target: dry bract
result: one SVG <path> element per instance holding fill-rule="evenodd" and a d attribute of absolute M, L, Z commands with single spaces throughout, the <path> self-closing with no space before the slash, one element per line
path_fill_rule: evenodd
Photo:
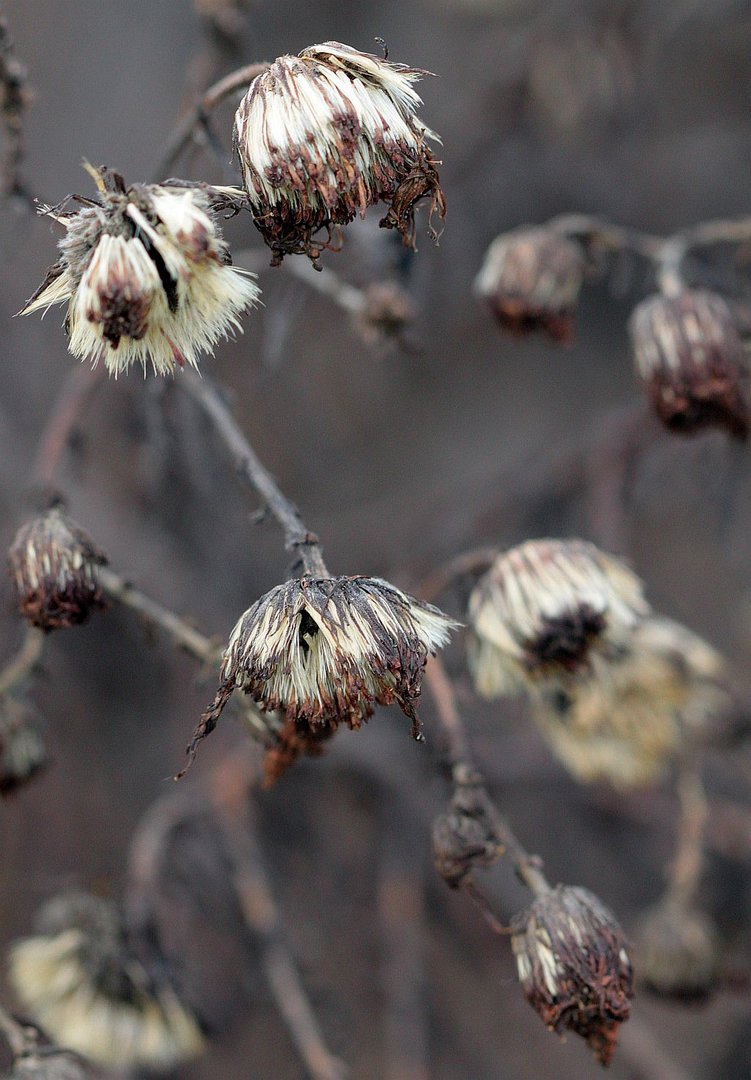
<path fill-rule="evenodd" d="M 17 942 L 10 951 L 10 979 L 25 1008 L 57 1042 L 108 1068 L 129 1069 L 141 1067 L 166 1070 L 201 1053 L 204 1040 L 192 1015 L 182 1006 L 159 963 L 159 974 L 148 972 L 130 947 L 119 914 L 113 905 L 83 893 L 51 899 L 39 914 L 37 935 Z"/>
<path fill-rule="evenodd" d="M 568 341 L 573 335 L 575 313 L 586 270 L 586 258 L 583 250 L 578 244 L 550 228 L 524 226 L 496 238 L 488 249 L 481 269 L 475 281 L 475 292 L 488 305 L 503 327 L 519 334 L 541 330 L 556 341 Z"/>
<path fill-rule="evenodd" d="M 235 116 L 235 143 L 255 223 L 274 254 L 275 265 L 287 254 L 305 253 L 315 260 L 330 242 L 333 230 L 382 200 L 390 206 L 380 225 L 398 230 L 407 246 L 415 247 L 414 205 L 426 196 L 441 218 L 446 209 L 435 162 L 425 140 L 438 138 L 414 116 L 421 101 L 413 85 L 425 72 L 392 63 L 332 41 L 305 49 L 297 56 L 282 56 L 253 81 Z"/>
<path fill-rule="evenodd" d="M 667 900 L 655 906 L 643 915 L 635 935 L 635 952 L 638 959 L 638 975 L 654 993 L 664 996 L 691 1001 L 706 999 L 716 988 L 720 974 L 720 945 L 718 932 L 711 918 L 703 912 Z"/>
<path fill-rule="evenodd" d="M 202 718 L 199 739 L 210 732 L 235 688 L 245 691 L 265 711 L 278 712 L 287 721 L 280 735 L 282 756 L 291 751 L 291 760 L 303 751 L 316 751 L 341 723 L 356 729 L 372 715 L 375 705 L 398 704 L 413 723 L 413 736 L 420 738 L 420 727 L 414 709 L 427 656 L 446 644 L 455 623 L 436 608 L 407 595 L 380 579 L 360 577 L 310 578 L 292 579 L 268 592 L 240 618 L 230 638 L 221 668 L 221 684 L 214 701 Z"/>
<path fill-rule="evenodd" d="M 233 202 L 233 190 L 172 182 L 162 185 L 137 185 L 126 188 L 121 176 L 104 169 L 97 173 L 101 200 L 75 212 L 47 210 L 67 231 L 60 243 L 60 258 L 20 313 L 25 314 L 59 303 L 67 303 L 66 327 L 72 354 L 103 363 L 115 377 L 138 362 L 146 373 L 149 362 L 156 374 L 168 374 L 188 363 L 195 367 L 201 352 L 212 350 L 217 341 L 240 327 L 239 314 L 258 299 L 259 291 L 249 272 L 231 266 L 229 250 L 221 236 L 214 206 Z"/>
<path fill-rule="evenodd" d="M 620 561 L 600 551 L 592 544 L 578 540 L 545 540 L 529 541 L 500 555 L 472 592 L 469 604 L 468 658 L 476 688 L 485 698 L 532 689 L 545 681 L 565 679 L 592 671 L 595 660 L 616 655 L 628 642 L 636 625 L 649 611 L 640 579 Z"/>
<path fill-rule="evenodd" d="M 15 586 L 20 612 L 34 625 L 46 631 L 81 624 L 92 612 L 104 609 L 107 605 L 97 579 L 96 567 L 107 563 L 106 557 L 94 544 L 88 535 L 67 517 L 58 506 L 25 523 L 18 531 L 8 552 L 9 571 Z"/>
<path fill-rule="evenodd" d="M 675 296 L 656 295 L 641 302 L 631 316 L 629 327 L 638 374 L 644 382 L 654 409 L 663 422 L 673 430 L 689 434 L 711 426 L 723 427 L 736 437 L 746 437 L 749 423 L 749 414 L 743 388 L 744 375 L 743 346 L 729 306 L 721 296 L 707 290 L 684 289 Z"/>
<path fill-rule="evenodd" d="M 518 976 L 527 999 L 550 1029 L 561 1035 L 568 1029 L 585 1038 L 601 1064 L 608 1065 L 616 1048 L 618 1025 L 628 1019 L 633 991 L 632 970 L 623 935 L 614 917 L 595 895 L 583 888 L 560 886 L 536 897 L 529 909 L 514 918 L 511 941 L 517 964 Z"/>

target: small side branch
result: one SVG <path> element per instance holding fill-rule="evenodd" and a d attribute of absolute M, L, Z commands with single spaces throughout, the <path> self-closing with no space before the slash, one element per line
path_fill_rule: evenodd
<path fill-rule="evenodd" d="M 44 489 L 52 487 L 56 473 L 82 415 L 91 399 L 103 380 L 106 370 L 102 364 L 92 367 L 86 364 L 79 364 L 69 370 L 59 390 L 39 440 L 33 472 L 36 483 Z"/>
<path fill-rule="evenodd" d="M 693 902 L 700 880 L 704 863 L 704 840 L 709 812 L 709 807 L 698 760 L 691 760 L 682 764 L 677 786 L 680 809 L 676 852 L 668 870 L 668 885 L 665 896 L 670 900 L 687 907 Z"/>
<path fill-rule="evenodd" d="M 45 633 L 39 629 L 34 627 L 28 627 L 22 646 L 16 654 L 0 672 L 0 698 L 12 691 L 33 673 L 41 658 Z"/>

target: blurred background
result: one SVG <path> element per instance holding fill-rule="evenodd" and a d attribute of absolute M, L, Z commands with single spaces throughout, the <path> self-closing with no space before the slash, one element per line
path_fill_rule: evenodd
<path fill-rule="evenodd" d="M 411 589 L 440 562 L 468 548 L 541 536 L 584 536 L 629 559 L 656 608 L 697 630 L 730 658 L 741 697 L 751 693 L 751 472 L 747 452 L 718 431 L 683 440 L 661 430 L 639 398 L 624 324 L 646 285 L 642 268 L 625 260 L 610 280 L 585 291 L 572 346 L 504 336 L 470 290 L 488 243 L 501 231 L 573 210 L 597 215 L 662 234 L 701 220 L 751 213 L 751 7 L 738 0 L 393 0 L 374 5 L 313 0 L 258 0 L 224 5 L 224 31 L 210 19 L 223 5 L 143 0 L 8 0 L 3 9 L 35 97 L 26 119 L 25 181 L 45 203 L 92 191 L 81 159 L 117 168 L 130 183 L 151 178 L 176 120 L 201 90 L 232 68 L 333 39 L 370 52 L 383 37 L 393 59 L 438 73 L 421 83 L 424 121 L 441 134 L 447 222 L 438 247 L 430 243 L 420 214 L 416 256 L 377 227 L 378 211 L 346 231 L 344 250 L 321 261 L 354 285 L 397 279 L 418 308 L 407 347 L 369 347 L 340 309 L 285 268 L 260 273 L 265 306 L 244 319 L 245 335 L 222 346 L 205 367 L 231 389 L 236 413 L 258 452 L 321 538 L 332 572 L 376 574 Z M 380 711 L 359 735 L 342 731 L 323 758 L 301 762 L 259 800 L 262 844 L 291 945 L 330 1045 L 360 1078 L 479 1080 L 595 1077 L 600 1070 L 580 1041 L 550 1036 L 520 994 L 507 941 L 493 935 L 464 896 L 449 893 L 430 865 L 430 824 L 447 800 L 426 692 L 422 709 L 429 745 L 413 744 L 401 713 Z M 29 931 L 37 904 L 59 889 L 78 885 L 116 898 L 122 890 L 130 836 L 182 760 L 185 743 L 214 687 L 165 641 L 155 640 L 124 610 L 50 639 L 34 698 L 47 720 L 52 766 L 0 809 L 0 946 Z M 239 484 L 211 432 L 179 389 L 133 373 L 99 387 L 56 477 L 72 515 L 104 547 L 114 568 L 221 640 L 252 601 L 284 577 L 288 564 L 274 522 L 252 523 L 257 504 Z M 527 847 L 540 853 L 553 880 L 588 886 L 615 911 L 627 930 L 660 892 L 674 834 L 676 802 L 670 786 L 628 797 L 578 786 L 552 758 L 520 704 L 476 702 L 458 645 L 447 656 L 491 791 Z M 706 769 L 717 818 L 707 865 L 703 901 L 719 921 L 736 977 L 703 1008 L 685 1009 L 639 995 L 610 1073 L 617 1078 L 737 1080 L 751 1075 L 750 999 L 747 987 L 751 889 L 748 751 L 711 758 Z M 12 319 L 54 260 L 59 229 L 17 199 L 2 203 L 0 278 L 0 531 L 6 547 L 33 501 L 32 464 L 46 417 L 72 364 L 56 309 L 44 318 Z M 303 1074 L 262 978 L 254 979 L 245 1006 L 203 1059 L 174 1073 L 185 1080 L 252 1075 L 290 1080 Z M 416 1064 L 401 1073 L 391 1037 L 396 997 L 387 969 L 393 945 L 382 899 L 384 876 L 394 864 L 406 891 Z M 644 446 L 629 460 L 627 494 L 614 517 L 602 475 L 636 409 L 643 418 Z M 231 179 L 231 101 L 216 115 L 226 157 L 191 151 L 173 172 L 190 179 Z M 228 716 L 205 747 L 186 785 L 196 788 L 223 754 L 244 752 L 245 737 Z M 507 918 L 527 900 L 503 862 L 488 877 L 488 891 Z M 265 267 L 260 239 L 243 217 L 225 228 L 239 262 Z M 23 630 L 6 586 L 0 628 L 3 656 L 19 646 Z M 466 595 L 459 588 L 441 600 L 459 618 Z"/>

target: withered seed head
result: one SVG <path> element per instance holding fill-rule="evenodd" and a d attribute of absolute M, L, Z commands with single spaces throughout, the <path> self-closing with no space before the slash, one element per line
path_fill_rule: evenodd
<path fill-rule="evenodd" d="M 37 919 L 36 936 L 18 941 L 10 951 L 10 979 L 20 999 L 43 1028 L 59 1043 L 110 1069 L 139 1068 L 168 1069 L 200 1053 L 204 1041 L 194 1018 L 179 1001 L 160 962 L 158 975 L 147 971 L 130 947 L 119 913 L 113 905 L 85 893 L 56 897 L 43 907 Z"/>
<path fill-rule="evenodd" d="M 532 688 L 546 681 L 563 679 L 588 673 L 597 654 L 606 658 L 618 652 L 629 639 L 634 628 L 649 610 L 640 581 L 625 565 L 589 543 L 578 540 L 531 540 L 499 556 L 472 592 L 469 603 L 468 657 L 476 688 L 483 696 L 492 697 Z"/>
<path fill-rule="evenodd" d="M 25 701 L 11 696 L 0 697 L 0 795 L 8 795 L 24 785 L 47 765 L 47 754 L 43 736 L 41 719 L 35 709 Z"/>
<path fill-rule="evenodd" d="M 100 201 L 75 212 L 45 210 L 67 229 L 59 245 L 61 256 L 20 314 L 28 314 L 61 302 L 68 305 L 66 321 L 70 351 L 76 356 L 103 363 L 114 377 L 138 362 L 145 373 L 149 362 L 156 374 L 169 374 L 188 363 L 196 368 L 200 352 L 211 351 L 219 339 L 240 328 L 239 314 L 258 299 L 259 292 L 249 273 L 231 266 L 229 251 L 221 235 L 215 208 L 245 195 L 238 190 L 170 182 L 160 185 L 137 185 L 127 188 L 119 175 L 103 168 L 95 174 L 100 191 Z"/>
<path fill-rule="evenodd" d="M 667 900 L 661 902 L 644 914 L 636 931 L 634 945 L 639 978 L 656 994 L 681 1000 L 702 1001 L 709 997 L 716 988 L 720 973 L 720 945 L 718 932 L 711 918 L 700 910 Z"/>
<path fill-rule="evenodd" d="M 59 507 L 54 507 L 21 526 L 14 539 L 8 553 L 9 572 L 15 585 L 20 612 L 34 625 L 46 631 L 80 624 L 86 620 L 91 612 L 104 609 L 106 602 L 97 580 L 96 567 L 107 563 L 106 557 L 94 544 L 87 534 L 68 518 Z"/>
<path fill-rule="evenodd" d="M 517 964 L 518 976 L 527 999 L 550 1029 L 561 1035 L 568 1029 L 585 1038 L 601 1065 L 608 1065 L 616 1048 L 618 1025 L 628 1019 L 633 991 L 632 969 L 622 932 L 614 917 L 595 895 L 583 888 L 560 886 L 536 897 L 529 909 L 513 918 L 511 941 Z"/>
<path fill-rule="evenodd" d="M 253 81 L 235 117 L 235 144 L 255 222 L 278 264 L 286 254 L 304 253 L 315 260 L 330 240 L 332 231 L 382 200 L 390 207 L 380 226 L 398 230 L 407 246 L 415 248 L 414 206 L 423 196 L 431 199 L 431 208 L 444 217 L 445 203 L 433 157 L 425 140 L 438 138 L 414 116 L 421 101 L 413 85 L 425 72 L 395 64 L 333 41 L 308 47 L 297 56 L 282 56 Z M 322 229 L 328 236 L 315 239 Z"/>
<path fill-rule="evenodd" d="M 490 801 L 480 776 L 470 770 L 462 778 L 462 782 L 456 786 L 448 812 L 435 818 L 432 831 L 433 860 L 437 871 L 451 888 L 457 888 L 476 866 L 489 866 L 496 862 L 502 853 L 503 848 L 496 833 Z"/>
<path fill-rule="evenodd" d="M 690 434 L 711 426 L 723 427 L 736 437 L 745 438 L 749 424 L 749 412 L 743 389 L 744 374 L 743 345 L 729 306 L 721 296 L 706 290 L 685 288 L 675 296 L 655 295 L 641 302 L 633 312 L 629 325 L 637 370 L 657 414 L 670 430 Z"/>
<path fill-rule="evenodd" d="M 496 238 L 488 249 L 481 269 L 475 281 L 475 292 L 490 308 L 504 328 L 518 334 L 541 330 L 554 340 L 569 341 L 573 334 L 575 313 L 586 269 L 586 258 L 583 250 L 577 243 L 548 227 L 522 226 Z"/>

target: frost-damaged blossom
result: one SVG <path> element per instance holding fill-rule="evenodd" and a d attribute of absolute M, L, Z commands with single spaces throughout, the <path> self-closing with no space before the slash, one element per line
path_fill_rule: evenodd
<path fill-rule="evenodd" d="M 499 556 L 474 589 L 469 604 L 468 658 L 477 691 L 487 698 L 532 688 L 545 680 L 558 679 L 591 671 L 597 657 L 610 658 L 627 645 L 634 629 L 649 610 L 639 578 L 621 562 L 584 540 L 543 540 L 529 541 Z"/>
<path fill-rule="evenodd" d="M 488 249 L 481 269 L 475 280 L 475 292 L 488 306 L 503 327 L 519 335 L 541 329 L 555 341 L 569 341 L 573 334 L 575 313 L 586 270 L 586 258 L 582 247 L 574 241 L 548 227 L 523 226 L 496 238 Z"/>
<path fill-rule="evenodd" d="M 127 189 L 121 177 L 106 168 L 96 172 L 101 198 L 77 211 L 46 210 L 67 229 L 59 245 L 61 257 L 20 313 L 25 314 L 59 303 L 67 303 L 66 328 L 72 354 L 103 363 L 114 377 L 138 362 L 146 373 L 149 362 L 157 375 L 169 374 L 188 363 L 196 368 L 201 351 L 211 351 L 219 339 L 240 328 L 239 314 L 258 299 L 259 291 L 249 272 L 231 266 L 230 254 L 219 229 L 215 207 L 233 203 L 232 190 L 170 181 L 161 185 L 135 185 Z"/>
<path fill-rule="evenodd" d="M 11 696 L 4 696 L 0 701 L 0 795 L 8 795 L 24 785 L 47 765 L 47 754 L 43 736 L 41 719 L 34 708 L 26 702 Z"/>
<path fill-rule="evenodd" d="M 633 312 L 629 325 L 637 372 L 644 383 L 654 410 L 667 427 L 675 431 L 688 434 L 713 426 L 725 428 L 734 436 L 744 438 L 748 432 L 749 412 L 744 393 L 745 368 L 742 342 L 729 305 L 721 296 L 707 290 L 684 289 L 675 295 L 655 295 L 641 302 Z"/>
<path fill-rule="evenodd" d="M 380 226 L 398 229 L 406 246 L 415 248 L 415 204 L 425 196 L 442 219 L 446 209 L 434 159 L 425 140 L 438 138 L 414 116 L 421 101 L 412 84 L 428 72 L 389 62 L 333 41 L 308 47 L 297 56 L 282 56 L 253 81 L 235 116 L 235 142 L 255 223 L 274 254 L 275 265 L 287 254 L 305 253 L 315 260 L 330 241 L 334 227 L 346 224 L 380 200 L 390 205 Z M 315 237 L 322 229 L 327 236 L 316 241 Z"/>
<path fill-rule="evenodd" d="M 219 691 L 197 729 L 191 749 L 212 730 L 235 688 L 244 691 L 266 711 L 277 712 L 287 721 L 281 735 L 280 755 L 290 752 L 289 760 L 277 763 L 283 767 L 303 751 L 317 750 L 341 723 L 357 730 L 373 713 L 375 705 L 398 704 L 412 722 L 413 737 L 422 738 L 414 704 L 419 695 L 423 671 L 428 655 L 446 644 L 455 624 L 438 609 L 403 593 L 383 580 L 365 577 L 299 578 L 279 585 L 259 599 L 238 621 L 224 654 Z"/>
<path fill-rule="evenodd" d="M 583 782 L 606 781 L 618 789 L 625 790 L 655 782 L 678 752 L 703 740 L 729 711 L 730 697 L 723 683 L 727 673 L 723 658 L 706 642 L 681 625 L 664 618 L 650 616 L 635 629 L 631 646 L 589 678 L 544 686 L 532 696 L 532 715 L 555 754 L 574 777 Z"/>
<path fill-rule="evenodd" d="M 13 944 L 10 954 L 10 980 L 23 1005 L 56 1042 L 80 1053 L 100 1065 L 115 1069 L 147 1068 L 166 1071 L 202 1052 L 203 1038 L 194 1017 L 180 1001 L 169 980 L 163 958 L 156 958 L 149 971 L 131 945 L 119 912 L 112 904 L 87 894 L 75 894 L 53 898 L 42 908 L 37 919 L 36 935 Z"/>
<path fill-rule="evenodd" d="M 519 979 L 527 999 L 550 1029 L 562 1036 L 567 1029 L 585 1038 L 601 1065 L 609 1064 L 616 1048 L 618 1026 L 629 1017 L 633 977 L 623 935 L 614 917 L 595 895 L 582 887 L 559 886 L 536 897 L 531 906 L 513 919 L 511 941 L 516 960 Z"/>
<path fill-rule="evenodd" d="M 655 994 L 685 1001 L 702 1001 L 707 999 L 716 988 L 720 977 L 721 955 L 719 934 L 713 920 L 704 912 L 669 898 L 659 903 L 642 916 L 635 937 L 635 953 L 639 977 Z"/>
<path fill-rule="evenodd" d="M 106 556 L 98 549 L 88 535 L 65 515 L 59 507 L 54 507 L 20 527 L 8 552 L 9 571 L 15 586 L 20 611 L 32 624 L 46 631 L 81 624 L 92 612 L 106 608 L 106 601 L 98 582 L 96 568 L 107 563 Z"/>

